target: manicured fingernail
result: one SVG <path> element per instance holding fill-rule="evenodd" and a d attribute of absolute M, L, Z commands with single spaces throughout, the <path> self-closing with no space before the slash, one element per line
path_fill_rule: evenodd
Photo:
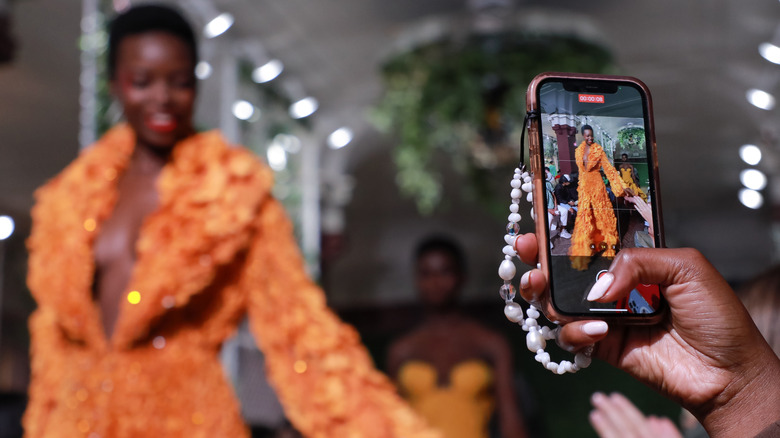
<path fill-rule="evenodd" d="M 526 271 L 521 277 L 520 282 L 520 286 L 522 289 L 526 289 L 530 287 L 530 271 Z"/>
<path fill-rule="evenodd" d="M 594 404 L 605 399 L 606 397 L 606 395 L 604 393 L 600 392 L 594 392 L 591 397 L 591 400 Z"/>
<path fill-rule="evenodd" d="M 592 301 L 597 300 L 604 296 L 607 290 L 613 281 L 615 276 L 611 273 L 606 273 L 601 276 L 593 286 L 590 291 L 587 297 L 587 301 Z"/>
<path fill-rule="evenodd" d="M 608 326 L 606 322 L 602 321 L 595 321 L 593 322 L 588 322 L 582 326 L 582 331 L 586 334 L 590 336 L 594 336 L 601 335 L 605 334 L 608 330 Z"/>

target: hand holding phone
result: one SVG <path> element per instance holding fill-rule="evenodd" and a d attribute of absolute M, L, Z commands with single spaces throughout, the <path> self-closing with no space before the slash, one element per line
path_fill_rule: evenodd
<path fill-rule="evenodd" d="M 754 436 L 778 419 L 780 411 L 780 359 L 765 341 L 728 283 L 697 250 L 685 249 L 629 249 L 618 253 L 610 269 L 613 281 L 598 300 L 606 302 L 619 300 L 629 294 L 634 284 L 646 282 L 660 284 L 668 304 L 668 315 L 662 324 L 639 326 L 609 324 L 608 330 L 595 332 L 588 327 L 604 327 L 601 321 L 573 321 L 561 327 L 557 341 L 571 351 L 579 351 L 596 343 L 594 356 L 621 369 L 692 412 L 712 436 Z M 520 294 L 528 302 L 538 302 L 548 293 L 545 275 L 538 269 L 532 269 L 521 280 Z M 518 236 L 515 245 L 519 259 L 533 266 L 537 261 L 537 238 L 533 233 Z"/>
<path fill-rule="evenodd" d="M 650 92 L 642 82 L 631 77 L 560 73 L 545 73 L 536 77 L 527 88 L 528 113 L 534 115 L 529 126 L 531 168 L 534 175 L 534 197 L 537 235 L 539 239 L 539 262 L 549 284 L 542 309 L 548 318 L 556 322 L 595 318 L 615 320 L 627 323 L 651 323 L 659 320 L 665 308 L 657 285 L 639 285 L 627 299 L 610 303 L 587 301 L 590 290 L 622 248 L 641 246 L 662 247 L 663 243 L 658 184 L 658 174 Z M 553 191 L 543 176 L 548 165 L 560 169 L 562 175 Z M 554 226 L 547 207 L 554 203 L 559 213 Z M 635 197 L 644 203 L 644 214 L 636 208 Z M 551 234 L 551 225 L 562 230 Z M 650 225 L 647 232 L 644 226 L 646 220 Z"/>

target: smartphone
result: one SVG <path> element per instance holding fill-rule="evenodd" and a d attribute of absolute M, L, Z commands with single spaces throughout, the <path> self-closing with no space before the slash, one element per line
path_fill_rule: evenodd
<path fill-rule="evenodd" d="M 549 290 L 544 295 L 542 311 L 552 322 L 566 322 L 579 319 L 606 319 L 614 322 L 649 324 L 659 321 L 665 311 L 666 305 L 657 285 L 638 285 L 625 299 L 610 303 L 589 302 L 586 298 L 595 281 L 607 271 L 616 254 L 626 247 L 664 247 L 655 138 L 650 91 L 642 82 L 632 77 L 565 73 L 543 73 L 534 78 L 527 90 L 527 108 L 531 116 L 528 129 L 533 186 L 534 211 L 539 248 L 540 269 L 546 274 Z"/>

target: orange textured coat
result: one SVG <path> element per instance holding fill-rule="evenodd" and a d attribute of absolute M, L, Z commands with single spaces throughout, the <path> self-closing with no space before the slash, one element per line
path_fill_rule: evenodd
<path fill-rule="evenodd" d="M 117 181 L 128 162 L 136 141 L 130 128 L 123 125 L 113 129 L 36 193 L 32 233 L 27 245 L 30 249 L 28 284 L 39 306 L 30 319 L 32 370 L 29 404 L 23 422 L 27 437 L 248 437 L 236 400 L 216 357 L 223 341 L 234 332 L 240 319 L 248 312 L 253 332 L 266 356 L 268 375 L 294 425 L 309 437 L 436 437 L 397 395 L 390 381 L 375 369 L 355 330 L 341 322 L 327 307 L 323 293 L 307 278 L 289 223 L 280 204 L 271 197 L 272 173 L 244 148 L 229 147 L 216 131 L 195 135 L 178 144 L 158 180 L 160 208 L 145 220 L 137 244 L 137 260 L 127 292 L 139 291 L 140 303 L 123 302 L 112 339 L 106 339 L 92 292 L 94 270 L 93 241 L 117 199 Z"/>
<path fill-rule="evenodd" d="M 591 257 L 596 253 L 603 250 L 603 257 L 614 257 L 619 240 L 616 218 L 604 183 L 600 173 L 603 170 L 615 195 L 619 197 L 624 195 L 625 186 L 618 172 L 608 159 L 602 147 L 596 143 L 591 143 L 586 165 L 584 151 L 586 144 L 584 140 L 574 151 L 579 173 L 578 200 L 578 214 L 572 235 L 572 243 L 569 253 L 576 269 L 584 270 L 586 266 L 579 257 Z"/>

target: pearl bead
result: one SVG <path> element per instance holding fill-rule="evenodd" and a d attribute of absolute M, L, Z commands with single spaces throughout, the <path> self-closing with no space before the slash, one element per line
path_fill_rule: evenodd
<path fill-rule="evenodd" d="M 514 246 L 514 243 L 518 236 L 514 235 L 514 236 L 509 234 L 505 234 L 504 239 L 506 244 Z"/>
<path fill-rule="evenodd" d="M 582 368 L 586 368 L 590 365 L 592 361 L 591 357 L 583 353 L 577 353 L 575 356 L 575 363 L 578 367 Z"/>
<path fill-rule="evenodd" d="M 515 245 L 520 232 L 519 222 L 522 218 L 519 212 L 520 200 L 524 197 L 530 203 L 534 202 L 533 192 L 534 186 L 532 176 L 523 168 L 515 168 L 511 183 L 511 201 L 504 240 L 506 244 L 502 249 L 505 259 L 500 264 L 498 270 L 499 275 L 505 282 L 499 290 L 500 297 L 505 300 L 504 313 L 508 320 L 521 325 L 522 329 L 527 332 L 526 339 L 526 347 L 535 354 L 535 360 L 554 373 L 561 374 L 568 372 L 573 373 L 589 365 L 591 361 L 590 356 L 582 352 L 575 356 L 574 363 L 565 360 L 558 363 L 550 361 L 550 355 L 545 350 L 548 340 L 555 340 L 557 331 L 545 326 L 540 326 L 537 320 L 541 315 L 538 309 L 533 306 L 529 308 L 526 318 L 521 306 L 513 301 L 516 294 L 514 286 L 510 283 L 517 271 L 512 259 L 517 255 Z M 531 207 L 531 217 L 536 220 Z"/>
<path fill-rule="evenodd" d="M 536 352 L 541 349 L 543 350 L 546 346 L 546 342 L 537 330 L 533 329 L 526 335 L 526 344 L 528 349 L 532 352 Z"/>
<path fill-rule="evenodd" d="M 516 273 L 516 268 L 513 262 L 507 260 L 503 260 L 500 265 L 498 272 L 501 278 L 506 281 L 511 281 L 514 277 Z"/>
<path fill-rule="evenodd" d="M 513 302 L 510 302 L 505 305 L 504 311 L 505 315 L 510 322 L 517 323 L 523 319 L 523 314 L 521 306 L 517 303 Z"/>

